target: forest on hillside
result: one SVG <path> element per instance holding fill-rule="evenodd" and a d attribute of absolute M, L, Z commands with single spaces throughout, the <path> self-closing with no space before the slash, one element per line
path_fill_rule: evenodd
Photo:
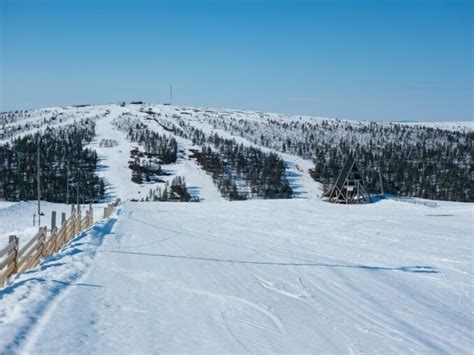
<path fill-rule="evenodd" d="M 367 189 L 372 193 L 379 193 L 381 189 L 379 175 L 381 171 L 384 192 L 402 196 L 411 196 L 430 199 L 469 202 L 474 202 L 474 174 L 472 160 L 474 131 L 454 131 L 437 128 L 396 124 L 375 123 L 319 119 L 308 120 L 294 118 L 281 120 L 262 114 L 259 118 L 251 120 L 227 115 L 214 115 L 208 117 L 209 123 L 215 128 L 224 130 L 234 135 L 243 137 L 253 143 L 274 149 L 280 152 L 296 155 L 314 162 L 313 177 L 327 188 L 335 181 L 350 151 L 354 152 Z"/>
<path fill-rule="evenodd" d="M 474 202 L 474 174 L 472 160 L 474 131 L 461 129 L 453 130 L 422 126 L 391 123 L 361 122 L 280 115 L 256 112 L 171 109 L 171 113 L 160 113 L 143 107 L 135 113 L 124 111 L 113 120 L 113 126 L 134 143 L 128 163 L 132 181 L 137 184 L 150 183 L 165 183 L 161 177 L 169 174 L 169 168 L 162 168 L 186 158 L 186 153 L 178 148 L 178 137 L 188 140 L 195 147 L 190 155 L 211 177 L 223 197 L 230 200 L 240 200 L 256 198 L 292 198 L 294 194 L 283 153 L 297 156 L 315 163 L 310 173 L 314 180 L 322 183 L 326 190 L 333 184 L 350 152 L 354 153 L 366 189 L 374 195 L 383 192 L 400 196 L 410 196 L 438 200 Z M 71 202 L 71 197 L 79 187 L 80 200 L 88 202 L 101 200 L 105 193 L 105 182 L 97 176 L 97 152 L 84 147 L 95 137 L 95 121 L 100 118 L 98 112 L 86 106 L 80 106 L 80 114 L 65 107 L 0 113 L 0 199 L 17 200 L 35 199 L 37 195 L 36 174 L 36 153 L 39 141 L 41 156 L 41 182 L 42 198 L 56 202 Z M 99 147 L 112 147 L 118 144 L 112 137 L 102 139 Z M 164 200 L 163 191 L 157 192 L 149 200 Z M 107 116 L 111 112 L 107 107 L 102 115 Z M 239 136 L 251 144 L 242 143 Z M 180 180 L 177 185 L 184 186 Z"/>
<path fill-rule="evenodd" d="M 278 154 L 265 152 L 257 147 L 250 147 L 239 144 L 233 139 L 226 139 L 216 134 L 208 135 L 201 130 L 188 124 L 182 120 L 178 120 L 178 125 L 172 124 L 174 134 L 190 140 L 194 145 L 198 145 L 202 149 L 194 151 L 192 155 L 203 169 L 210 173 L 216 186 L 224 197 L 230 200 L 242 200 L 254 198 L 271 199 L 292 198 L 293 192 L 287 177 L 285 163 Z"/>
<path fill-rule="evenodd" d="M 162 135 L 152 130 L 136 116 L 130 114 L 126 114 L 114 119 L 113 123 L 116 128 L 126 134 L 127 140 L 138 144 L 130 153 L 129 167 L 132 171 L 132 181 L 137 184 L 141 184 L 145 182 L 162 182 L 160 176 L 165 174 L 161 166 L 175 163 L 178 158 L 178 148 L 177 141 L 172 137 L 168 135 Z M 143 151 L 138 147 L 142 147 Z"/>
<path fill-rule="evenodd" d="M 71 203 L 76 201 L 78 195 L 80 203 L 96 202 L 105 196 L 105 182 L 95 174 L 97 169 L 97 152 L 84 147 L 95 137 L 95 122 L 91 119 L 83 119 L 74 124 L 54 128 L 48 127 L 42 133 L 26 134 L 0 146 L 0 198 L 12 201 L 27 200 L 33 200 L 37 198 L 37 173 L 38 145 L 40 156 L 40 183 L 41 199 L 52 202 Z"/>

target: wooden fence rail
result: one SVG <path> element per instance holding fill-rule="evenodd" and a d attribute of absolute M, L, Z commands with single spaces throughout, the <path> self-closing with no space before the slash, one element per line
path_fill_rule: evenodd
<path fill-rule="evenodd" d="M 74 238 L 74 236 L 93 225 L 93 210 L 90 205 L 83 218 L 81 215 L 81 211 L 72 206 L 71 211 L 71 216 L 63 221 L 59 228 L 53 225 L 49 238 L 47 227 L 40 227 L 36 235 L 20 248 L 19 238 L 15 236 L 10 236 L 8 245 L 3 249 L 0 250 L 0 289 L 4 286 L 6 281 L 11 277 L 18 273 L 22 273 L 36 266 L 40 263 L 42 257 L 50 256 L 58 252 L 62 246 Z M 118 200 L 104 208 L 104 218 L 109 218 L 120 201 Z"/>

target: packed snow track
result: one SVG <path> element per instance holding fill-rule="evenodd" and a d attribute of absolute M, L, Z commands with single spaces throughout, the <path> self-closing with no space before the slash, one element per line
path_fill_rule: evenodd
<path fill-rule="evenodd" d="M 19 276 L 0 292 L 0 353 L 227 353 L 423 353 L 468 353 L 473 349 L 472 256 L 472 207 L 448 203 L 435 210 L 422 206 L 386 201 L 364 206 L 341 206 L 307 200 L 195 203 L 125 203 L 111 220 L 98 225 L 74 240 L 60 253 L 48 259 L 39 267 Z"/>

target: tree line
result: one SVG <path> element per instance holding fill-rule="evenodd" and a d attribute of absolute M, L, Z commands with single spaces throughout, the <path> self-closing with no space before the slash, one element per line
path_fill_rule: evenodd
<path fill-rule="evenodd" d="M 198 200 L 192 197 L 189 192 L 186 185 L 185 178 L 180 176 L 177 176 L 173 178 L 170 185 L 167 181 L 162 189 L 160 186 L 155 189 L 151 189 L 146 197 L 142 199 L 142 201 L 151 202 L 190 202 L 197 202 Z"/>
<path fill-rule="evenodd" d="M 369 192 L 376 193 L 381 191 L 379 172 L 381 172 L 384 192 L 402 196 L 411 196 L 437 200 L 444 200 L 474 202 L 474 175 L 472 159 L 474 132 L 466 130 L 450 130 L 418 125 L 412 126 L 401 124 L 301 118 L 295 117 L 277 118 L 271 115 L 259 114 L 257 119 L 242 118 L 238 113 L 231 116 L 213 115 L 207 119 L 213 126 L 245 138 L 253 143 L 314 161 L 313 178 L 328 187 L 334 182 L 350 151 L 355 152 L 357 162 L 363 177 L 363 182 Z"/>
<path fill-rule="evenodd" d="M 81 203 L 97 202 L 105 196 L 105 182 L 95 174 L 97 170 L 97 155 L 95 151 L 84 147 L 95 137 L 95 122 L 91 119 L 84 119 L 76 123 L 55 129 L 48 127 L 41 133 L 29 134 L 14 139 L 10 142 L 0 146 L 0 197 L 9 201 L 32 200 L 37 198 L 37 154 L 39 145 L 40 159 L 40 186 L 41 198 L 46 201 L 63 203 L 75 201 L 78 194 Z"/>
<path fill-rule="evenodd" d="M 192 155 L 203 169 L 210 173 L 222 196 L 230 200 L 242 200 L 251 198 L 274 199 L 292 197 L 293 192 L 286 175 L 286 167 L 284 161 L 275 153 L 267 153 L 254 146 L 246 146 L 239 144 L 233 139 L 226 139 L 215 133 L 209 135 L 176 116 L 174 118 L 177 125 L 171 122 L 173 133 L 184 138 L 191 140 L 194 145 L 200 146 L 201 150 L 195 150 Z"/>

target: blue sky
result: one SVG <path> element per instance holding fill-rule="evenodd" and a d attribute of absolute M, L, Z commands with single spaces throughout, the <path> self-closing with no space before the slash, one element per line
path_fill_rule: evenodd
<path fill-rule="evenodd" d="M 236 108 L 370 120 L 469 120 L 473 118 L 473 67 L 472 63 L 473 1 L 402 0 L 286 1 L 217 1 L 31 0 L 1 0 L 0 111 L 56 105 L 143 100 L 149 102 L 164 102 L 168 99 L 169 84 L 173 85 L 174 103 L 181 105 Z"/>

